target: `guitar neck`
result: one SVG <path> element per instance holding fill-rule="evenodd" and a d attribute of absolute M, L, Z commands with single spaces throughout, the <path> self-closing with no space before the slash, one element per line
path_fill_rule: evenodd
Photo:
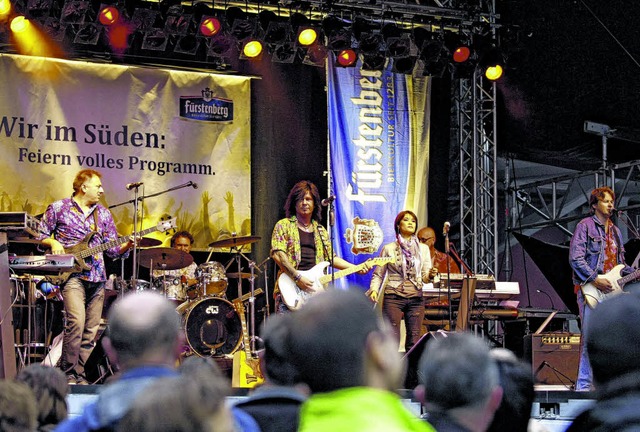
<path fill-rule="evenodd" d="M 236 306 L 236 310 L 239 314 L 242 328 L 242 333 L 243 339 L 244 349 L 247 359 L 251 358 L 251 353 L 250 344 L 248 336 L 248 331 L 246 322 L 244 306 L 240 300 L 239 302 L 237 298 L 234 302 Z"/>
<path fill-rule="evenodd" d="M 618 280 L 618 284 L 621 286 L 625 285 L 626 283 L 634 280 L 640 277 L 640 269 L 639 269 L 623 277 Z"/>
<path fill-rule="evenodd" d="M 336 279 L 344 277 L 359 271 L 364 268 L 364 263 L 358 265 L 341 270 L 333 273 L 333 278 Z M 332 276 L 330 273 L 319 278 L 320 283 L 323 285 L 327 284 L 328 282 L 332 280 Z"/>
<path fill-rule="evenodd" d="M 129 240 L 129 236 L 122 236 L 114 240 L 101 244 L 97 246 L 86 249 L 79 253 L 79 257 L 83 259 L 104 251 L 116 246 L 118 246 L 125 243 Z M 152 227 L 137 233 L 141 236 L 148 234 L 157 230 L 157 227 Z"/>

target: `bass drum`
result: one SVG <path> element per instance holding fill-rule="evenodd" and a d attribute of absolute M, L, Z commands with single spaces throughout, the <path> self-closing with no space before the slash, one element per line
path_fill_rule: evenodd
<path fill-rule="evenodd" d="M 240 346 L 242 339 L 242 326 L 240 318 L 233 305 L 229 302 L 220 298 L 204 298 L 189 306 L 184 315 L 184 324 L 187 342 L 193 351 L 201 357 L 223 356 L 234 353 Z"/>

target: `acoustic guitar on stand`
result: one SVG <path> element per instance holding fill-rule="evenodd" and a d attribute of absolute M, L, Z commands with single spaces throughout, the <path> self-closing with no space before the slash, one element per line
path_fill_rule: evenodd
<path fill-rule="evenodd" d="M 640 278 L 640 269 L 633 272 L 625 276 L 621 276 L 621 272 L 625 265 L 620 263 L 608 272 L 600 276 L 606 278 L 612 284 L 613 289 L 610 293 L 605 293 L 600 290 L 591 282 L 585 284 L 581 287 L 584 298 L 588 306 L 593 309 L 600 303 L 610 298 L 618 295 L 624 293 L 623 289 L 626 284 Z"/>
<path fill-rule="evenodd" d="M 245 309 L 242 299 L 234 299 L 233 303 L 240 317 L 242 327 L 243 345 L 243 350 L 239 350 L 234 353 L 232 371 L 232 387 L 237 388 L 252 388 L 264 382 L 264 378 L 260 366 L 260 360 L 252 356 L 245 315 Z"/>
<path fill-rule="evenodd" d="M 301 275 L 313 281 L 313 292 L 306 292 L 299 288 L 294 280 L 286 273 L 281 273 L 278 279 L 278 285 L 284 302 L 289 309 L 295 310 L 299 308 L 312 296 L 325 290 L 324 286 L 333 279 L 331 274 L 324 274 L 324 270 L 331 264 L 325 261 L 316 265 L 309 270 L 299 271 Z M 333 274 L 333 278 L 337 279 L 357 272 L 363 269 L 367 263 L 370 265 L 383 265 L 395 262 L 395 257 L 379 257 L 372 258 L 361 264 L 357 265 L 338 271 Z"/>

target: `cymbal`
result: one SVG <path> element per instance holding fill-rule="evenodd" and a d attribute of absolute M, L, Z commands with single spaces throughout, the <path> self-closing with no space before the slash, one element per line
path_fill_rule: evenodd
<path fill-rule="evenodd" d="M 193 261 L 193 257 L 189 254 L 180 250 L 172 248 L 151 248 L 141 250 L 140 255 L 140 265 L 149 269 L 153 265 L 152 270 L 171 270 L 180 269 L 189 266 Z"/>
<path fill-rule="evenodd" d="M 241 272 L 242 273 L 234 272 L 229 272 L 231 273 L 226 273 L 227 278 L 237 278 L 248 279 L 251 277 L 251 273 Z"/>
<path fill-rule="evenodd" d="M 149 247 L 153 247 L 158 246 L 162 244 L 162 241 L 152 238 L 146 237 L 142 237 L 137 243 L 139 247 L 144 248 Z"/>
<path fill-rule="evenodd" d="M 210 247 L 234 247 L 254 243 L 260 240 L 262 238 L 259 236 L 237 236 L 219 240 L 213 242 L 208 245 Z"/>

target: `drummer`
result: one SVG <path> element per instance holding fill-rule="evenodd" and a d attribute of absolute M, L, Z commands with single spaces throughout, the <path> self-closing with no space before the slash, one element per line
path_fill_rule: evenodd
<path fill-rule="evenodd" d="M 189 265 L 183 268 L 172 270 L 153 270 L 153 277 L 161 281 L 166 280 L 165 294 L 169 299 L 184 300 L 188 298 L 195 298 L 197 294 L 195 292 L 198 281 L 196 277 L 197 264 L 192 261 Z M 172 236 L 170 244 L 172 248 L 180 250 L 185 253 L 190 254 L 191 249 L 194 242 L 194 237 L 187 231 L 178 231 Z M 177 278 L 181 279 L 179 283 L 172 283 Z"/>

